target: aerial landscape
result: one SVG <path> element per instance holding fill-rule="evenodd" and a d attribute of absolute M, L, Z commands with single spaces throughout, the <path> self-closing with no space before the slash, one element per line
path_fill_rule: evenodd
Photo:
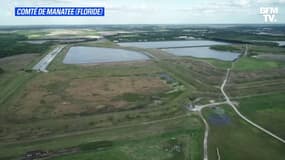
<path fill-rule="evenodd" d="M 284 25 L 266 26 L 259 25 L 215 26 L 187 26 L 147 25 L 131 26 L 115 25 L 98 27 L 88 26 L 81 28 L 67 28 L 63 26 L 48 28 L 3 29 L 1 33 L 1 53 L 5 53 L 0 60 L 1 74 L 1 90 L 0 153 L 1 159 L 50 159 L 54 160 L 71 159 L 217 159 L 217 155 L 223 159 L 284 159 L 285 126 L 284 120 L 285 78 L 285 49 L 280 42 L 285 42 L 285 35 Z M 269 34 L 258 34 L 265 31 Z"/>
<path fill-rule="evenodd" d="M 252 9 L 260 4 L 272 4 L 267 1 L 256 2 L 244 0 L 230 3 L 208 3 L 220 6 L 227 11 L 216 14 L 217 20 L 212 22 L 212 12 L 202 12 L 210 17 L 204 19 L 193 16 L 191 22 L 180 23 L 173 21 L 170 15 L 167 20 L 162 16 L 151 16 L 144 19 L 139 14 L 150 10 L 146 7 L 121 6 L 128 13 L 127 20 L 112 18 L 114 12 L 121 12 L 119 8 L 106 6 L 106 16 L 95 22 L 89 18 L 83 23 L 81 18 L 66 18 L 50 17 L 45 20 L 34 17 L 25 22 L 18 18 L 0 15 L 5 24 L 0 25 L 0 160 L 285 160 L 285 25 L 284 16 L 279 15 L 279 23 L 259 23 L 260 15 L 254 14 L 257 18 L 249 18 L 241 13 L 241 20 L 232 18 L 228 9 L 241 8 L 241 10 Z M 194 6 L 190 11 L 181 6 L 179 13 L 172 13 L 184 20 L 185 12 L 191 12 L 196 9 L 193 1 Z M 285 2 L 276 1 L 280 6 L 279 11 L 285 8 Z M 65 4 L 65 0 L 59 0 L 58 4 Z M 113 2 L 115 7 L 120 2 Z M 161 6 L 165 9 L 167 3 Z M 159 7 L 155 1 L 154 6 Z M 205 5 L 211 9 L 216 8 Z"/>

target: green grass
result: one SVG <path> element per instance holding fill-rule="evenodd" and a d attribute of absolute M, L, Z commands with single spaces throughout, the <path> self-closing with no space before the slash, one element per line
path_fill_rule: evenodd
<path fill-rule="evenodd" d="M 209 146 L 209 160 L 217 160 L 216 148 L 219 148 L 221 159 L 238 160 L 266 160 L 270 159 L 279 160 L 283 160 L 285 156 L 284 149 L 285 149 L 285 145 L 276 140 L 269 136 L 254 128 L 238 117 L 234 112 L 229 106 L 225 106 L 222 108 L 226 110 L 225 115 L 229 116 L 231 120 L 231 124 L 214 124 L 210 123 Z M 206 109 L 204 112 L 207 118 L 213 113 L 213 109 Z"/>
<path fill-rule="evenodd" d="M 242 45 L 217 45 L 215 46 L 211 46 L 210 49 L 222 51 L 239 52 L 237 53 L 239 53 L 243 52 L 244 48 Z"/>
<path fill-rule="evenodd" d="M 79 159 L 94 153 L 96 155 L 102 152 L 95 153 L 94 150 L 99 151 L 94 146 L 92 142 L 101 141 L 112 141 L 113 146 L 103 149 L 112 154 L 114 149 L 118 151 L 117 148 L 133 159 L 133 157 L 142 157 L 139 159 L 146 159 L 146 157 L 151 158 L 152 156 L 156 157 L 160 157 L 167 153 L 163 150 L 164 143 L 174 137 L 180 140 L 178 142 L 183 142 L 185 146 L 185 153 L 188 156 L 192 156 L 196 159 L 201 159 L 201 150 L 202 130 L 201 123 L 196 115 L 191 117 L 182 117 L 178 119 L 158 122 L 156 123 L 132 125 L 120 128 L 102 129 L 95 130 L 94 132 L 75 135 L 66 136 L 31 142 L 11 144 L 6 145 L 0 143 L 0 157 L 17 157 L 24 154 L 25 152 L 35 150 L 55 150 L 71 147 L 78 146 L 81 148 L 85 148 L 77 155 L 70 155 L 71 157 L 76 156 L 72 159 Z M 109 156 L 105 154 L 101 156 Z"/>
<path fill-rule="evenodd" d="M 179 127 L 177 131 L 169 132 L 165 132 L 161 134 L 154 136 L 147 136 L 144 138 L 133 140 L 118 141 L 113 143 L 113 147 L 100 150 L 91 150 L 80 152 L 76 154 L 55 158 L 52 160 L 60 160 L 71 159 L 76 160 L 87 159 L 93 156 L 93 159 L 97 159 L 112 160 L 117 154 L 117 158 L 121 159 L 120 158 L 136 160 L 143 160 L 148 159 L 159 160 L 163 159 L 170 160 L 198 159 L 201 159 L 201 149 L 200 151 L 201 143 L 201 131 L 193 131 L 186 129 L 179 129 Z"/>
<path fill-rule="evenodd" d="M 285 138 L 285 117 L 284 119 L 285 109 L 284 105 L 285 103 L 285 94 L 283 93 L 276 93 L 278 94 L 273 94 L 271 95 L 246 98 L 239 100 L 240 104 L 240 111 L 250 118 L 250 119 L 259 124 L 263 126 L 274 133 L 275 133 L 283 138 Z"/>
<path fill-rule="evenodd" d="M 70 155 L 58 158 L 54 158 L 50 160 L 131 160 L 125 153 L 116 148 L 113 148 L 115 149 L 99 151 L 95 152 L 84 152 L 80 154 L 78 154 Z"/>
<path fill-rule="evenodd" d="M 248 47 L 249 51 L 248 49 L 249 54 L 253 55 L 260 54 L 285 54 L 285 49 L 284 47 L 272 46 L 263 46 L 257 45 L 259 46 L 255 45 L 249 45 L 249 49 Z"/>
<path fill-rule="evenodd" d="M 4 103 L 7 101 L 13 101 L 13 98 L 15 94 L 19 94 L 22 89 L 24 88 L 25 84 L 38 75 L 37 73 L 31 71 L 32 67 L 45 55 L 37 56 L 32 56 L 28 58 L 25 58 L 23 54 L 23 59 L 16 58 L 7 64 L 0 64 L 4 67 L 4 72 L 1 76 L 0 83 L 0 89 L 1 87 L 0 94 L 0 110 L 4 108 L 7 108 L 7 104 Z M 52 50 L 55 46 L 51 46 L 46 50 L 42 50 L 43 53 L 46 53 Z M 30 72 L 25 72 L 28 71 Z"/>
<path fill-rule="evenodd" d="M 9 82 L 5 83 L 1 85 L 0 84 L 1 89 L 0 96 L 0 106 L 11 96 L 17 91 L 27 82 L 33 78 L 36 74 L 34 73 L 23 73 L 22 72 L 15 74 L 13 77 L 13 79 L 9 79 Z"/>
<path fill-rule="evenodd" d="M 142 100 L 146 101 L 149 99 L 147 99 L 148 97 L 147 96 L 135 93 L 126 93 L 122 95 L 115 98 L 116 99 L 120 99 L 130 102 L 134 102 Z"/>
<path fill-rule="evenodd" d="M 248 71 L 263 70 L 267 70 L 277 68 L 283 67 L 284 65 L 284 63 L 276 62 L 277 61 L 261 60 L 253 58 L 247 58 L 243 57 L 236 62 L 234 66 L 234 70 L 243 71 Z"/>
<path fill-rule="evenodd" d="M 218 68 L 222 69 L 226 69 L 231 67 L 231 62 L 218 60 L 212 59 L 206 59 L 202 61 L 206 61 L 206 62 L 211 64 Z"/>
<path fill-rule="evenodd" d="M 96 142 L 92 142 L 84 144 L 79 145 L 80 150 L 85 151 L 99 150 L 107 148 L 112 147 L 113 143 L 110 141 L 98 141 Z"/>

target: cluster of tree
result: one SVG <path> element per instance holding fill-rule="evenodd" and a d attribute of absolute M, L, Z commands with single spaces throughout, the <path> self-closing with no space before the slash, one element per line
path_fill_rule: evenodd
<path fill-rule="evenodd" d="M 10 33 L 8 34 L 0 34 L 0 58 L 10 56 L 19 54 L 32 53 L 42 53 L 49 48 L 51 44 L 50 43 L 38 44 L 30 44 L 22 42 L 29 39 L 23 35 L 13 34 L 14 33 Z"/>
<path fill-rule="evenodd" d="M 257 34 L 253 32 L 248 32 L 237 30 L 223 30 L 215 29 L 217 30 L 213 30 L 213 32 L 210 32 L 204 35 L 204 38 L 209 39 L 218 40 L 222 40 L 230 42 L 239 42 L 239 43 L 252 40 L 273 41 L 281 41 L 285 40 L 285 38 L 281 36 L 269 35 L 271 34 L 265 35 Z"/>
<path fill-rule="evenodd" d="M 145 41 L 155 41 L 174 40 L 180 40 L 179 36 L 187 36 L 191 37 L 196 36 L 195 33 L 191 32 L 186 32 L 182 30 L 174 29 L 172 29 L 168 31 L 156 31 L 148 32 L 130 33 L 121 33 L 116 35 L 106 36 L 106 38 L 112 41 L 128 42 Z"/>

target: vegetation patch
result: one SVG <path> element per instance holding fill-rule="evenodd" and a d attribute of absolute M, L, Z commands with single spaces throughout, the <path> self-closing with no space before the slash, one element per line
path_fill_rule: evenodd
<path fill-rule="evenodd" d="M 239 100 L 240 104 L 240 109 L 242 113 L 243 113 L 250 118 L 250 119 L 266 128 L 280 136 L 284 138 L 285 138 L 285 120 L 283 115 L 285 114 L 285 110 L 284 106 L 285 102 L 285 97 L 284 93 L 278 93 L 274 94 L 265 96 L 259 96 L 246 98 Z"/>
<path fill-rule="evenodd" d="M 151 103 L 150 99 L 152 95 L 156 95 L 167 91 L 171 88 L 158 78 L 154 77 L 146 77 L 142 76 L 136 77 L 105 77 L 95 78 L 75 79 L 71 80 L 67 78 L 54 76 L 54 78 L 44 79 L 44 77 L 39 77 L 28 84 L 21 98 L 17 100 L 15 106 L 17 106 L 17 114 L 27 116 L 35 116 L 30 113 L 37 112 L 38 118 L 51 117 L 59 117 L 64 115 L 81 114 L 87 113 L 90 114 L 100 112 L 107 112 L 130 109 L 131 108 L 141 106 L 142 104 L 147 105 L 147 103 Z"/>
<path fill-rule="evenodd" d="M 5 72 L 4 69 L 0 68 L 0 74 L 3 74 Z"/>
<path fill-rule="evenodd" d="M 184 159 L 185 159 L 185 156 L 183 152 L 184 152 L 183 149 L 185 147 L 183 142 L 180 142 L 177 138 L 173 137 L 164 144 L 163 148 L 165 152 L 168 152 L 172 154 L 172 157 L 167 159 L 171 160 Z"/>
<path fill-rule="evenodd" d="M 115 98 L 115 100 L 119 100 L 119 99 L 129 102 L 134 102 L 144 100 L 148 99 L 147 98 L 147 97 L 146 95 L 142 95 L 137 93 L 124 93 L 124 94 L 119 96 Z"/>
<path fill-rule="evenodd" d="M 37 44 L 30 44 L 21 42 L 21 41 L 28 40 L 28 38 L 22 35 L 14 34 L 0 34 L 0 58 L 10 56 L 19 54 L 34 53 L 43 53 L 49 49 L 52 44 L 51 43 Z"/>
<path fill-rule="evenodd" d="M 285 51 L 285 48 L 284 47 L 272 46 L 265 46 L 249 45 L 248 48 L 249 55 L 252 56 L 260 54 L 280 54 L 284 55 Z"/>
<path fill-rule="evenodd" d="M 84 144 L 79 145 L 80 150 L 82 151 L 101 150 L 108 148 L 113 146 L 113 142 L 111 141 L 98 141 L 96 142 L 92 142 Z"/>
<path fill-rule="evenodd" d="M 212 49 L 222 51 L 239 52 L 237 53 L 239 53 L 243 52 L 244 48 L 242 45 L 218 45 L 214 46 L 211 46 L 210 49 Z"/>
<path fill-rule="evenodd" d="M 242 58 L 236 62 L 234 66 L 234 70 L 246 71 L 261 70 L 266 70 L 274 68 L 278 68 L 284 66 L 284 63 L 282 63 L 274 61 L 263 60 L 252 58 Z"/>
<path fill-rule="evenodd" d="M 218 147 L 221 158 L 222 159 L 238 160 L 245 159 L 253 159 L 264 160 L 271 159 L 280 160 L 284 159 L 284 144 L 283 144 L 253 127 L 237 116 L 233 110 L 228 106 L 224 106 L 225 112 L 231 119 L 231 123 L 228 125 L 215 125 L 210 122 L 210 131 L 208 143 L 208 149 L 209 159 L 217 159 L 217 153 L 216 151 Z M 215 111 L 209 108 L 202 111 L 208 119 Z"/>

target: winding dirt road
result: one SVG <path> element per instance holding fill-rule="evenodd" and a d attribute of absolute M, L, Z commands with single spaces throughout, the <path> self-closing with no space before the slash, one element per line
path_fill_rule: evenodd
<path fill-rule="evenodd" d="M 210 129 L 208 124 L 202 113 L 202 112 L 199 111 L 199 114 L 205 126 L 205 129 L 203 143 L 203 158 L 204 156 L 203 160 L 208 160 L 208 141 L 209 129 Z"/>

